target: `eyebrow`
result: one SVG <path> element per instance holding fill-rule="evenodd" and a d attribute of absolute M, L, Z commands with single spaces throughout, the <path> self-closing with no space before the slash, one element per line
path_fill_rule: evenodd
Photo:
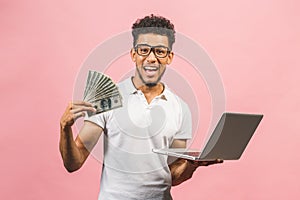
<path fill-rule="evenodd" d="M 146 43 L 138 43 L 135 45 L 147 45 L 153 47 L 160 47 L 158 46 L 164 47 L 168 47 L 169 49 L 168 45 L 162 44 L 155 45 L 151 45 Z"/>
<path fill-rule="evenodd" d="M 164 45 L 157 45 L 153 46 L 145 43 L 137 43 L 139 44 L 135 44 L 137 45 L 135 46 L 142 45 L 153 47 L 165 47 L 169 49 L 170 51 L 170 49 L 168 46 Z"/>

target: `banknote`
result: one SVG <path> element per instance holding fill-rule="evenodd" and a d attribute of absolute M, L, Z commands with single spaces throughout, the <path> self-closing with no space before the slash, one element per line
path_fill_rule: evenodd
<path fill-rule="evenodd" d="M 122 97 L 117 86 L 112 80 L 110 77 L 102 73 L 95 71 L 91 71 L 91 69 L 88 73 L 86 84 L 83 97 L 83 100 L 92 104 L 95 109 L 96 107 L 96 113 L 88 112 L 89 117 L 90 116 L 94 114 L 97 114 L 108 111 L 118 108 L 122 107 Z"/>

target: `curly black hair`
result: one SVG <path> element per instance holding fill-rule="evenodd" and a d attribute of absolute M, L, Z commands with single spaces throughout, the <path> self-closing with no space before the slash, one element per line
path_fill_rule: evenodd
<path fill-rule="evenodd" d="M 152 14 L 149 16 L 147 16 L 141 19 L 137 19 L 135 23 L 132 26 L 133 46 L 135 46 L 139 35 L 141 34 L 152 33 L 161 35 L 165 35 L 168 37 L 169 47 L 172 50 L 172 46 L 175 41 L 175 34 L 174 25 L 167 19 L 161 16 L 157 16 Z"/>

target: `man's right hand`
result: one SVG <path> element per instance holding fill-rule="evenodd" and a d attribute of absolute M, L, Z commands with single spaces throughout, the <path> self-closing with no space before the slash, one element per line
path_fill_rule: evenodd
<path fill-rule="evenodd" d="M 96 112 L 96 110 L 90 103 L 82 101 L 78 101 L 74 102 L 70 102 L 63 115 L 61 118 L 60 123 L 61 128 L 60 133 L 60 142 L 59 146 L 61 155 L 64 163 L 65 168 L 70 172 L 78 170 L 83 164 L 96 143 L 102 132 L 102 129 L 98 126 L 90 122 L 85 122 L 83 128 L 80 130 L 84 132 L 84 137 L 78 137 L 78 135 L 74 141 L 73 137 L 73 133 L 71 127 L 78 118 L 85 116 L 86 111 Z"/>
<path fill-rule="evenodd" d="M 85 112 L 87 111 L 96 112 L 96 110 L 97 109 L 93 108 L 92 104 L 87 102 L 81 101 L 77 101 L 75 102 L 70 102 L 63 115 L 61 118 L 60 123 L 62 129 L 64 129 L 67 127 L 71 127 L 78 118 L 83 117 L 85 116 Z"/>

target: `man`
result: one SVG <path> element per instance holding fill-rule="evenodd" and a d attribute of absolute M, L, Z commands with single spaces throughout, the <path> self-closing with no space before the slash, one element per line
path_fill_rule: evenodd
<path fill-rule="evenodd" d="M 79 117 L 84 117 L 86 111 L 96 112 L 90 103 L 78 101 L 70 103 L 62 117 L 60 124 L 61 128 L 60 149 L 65 168 L 70 172 L 77 170 L 82 166 L 102 134 L 104 138 L 104 158 L 99 199 L 140 199 L 167 200 L 172 199 L 170 192 L 171 185 L 177 185 L 190 178 L 197 167 L 223 162 L 219 160 L 208 162 L 193 162 L 182 159 L 172 160 L 151 152 L 152 148 L 161 148 L 163 139 L 167 140 L 172 148 L 185 148 L 187 139 L 191 139 L 191 116 L 187 105 L 164 85 L 161 80 L 167 65 L 171 64 L 173 57 L 172 46 L 175 41 L 175 33 L 173 24 L 164 17 L 151 15 L 137 21 L 132 25 L 133 45 L 130 54 L 136 68 L 134 76 L 121 82 L 118 86 L 123 99 L 123 107 L 90 117 L 85 117 L 85 123 L 74 141 L 71 127 Z"/>

